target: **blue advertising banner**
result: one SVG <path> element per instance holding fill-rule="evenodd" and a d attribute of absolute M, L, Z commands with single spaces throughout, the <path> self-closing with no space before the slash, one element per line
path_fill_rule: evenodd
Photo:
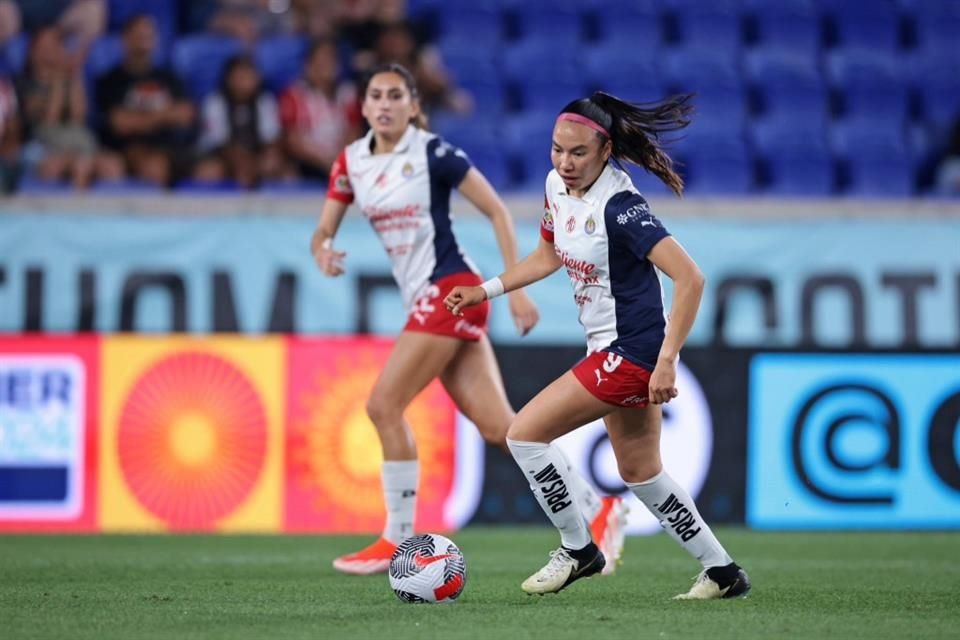
<path fill-rule="evenodd" d="M 750 364 L 746 524 L 759 528 L 954 528 L 960 524 L 960 355 L 912 354 L 758 354 Z"/>
<path fill-rule="evenodd" d="M 373 333 L 391 335 L 403 326 L 406 314 L 391 278 L 389 262 L 375 234 L 360 216 L 350 212 L 341 227 L 334 245 L 347 252 L 345 276 L 328 279 L 319 273 L 307 249 L 315 221 L 300 216 L 187 217 L 6 214 L 0 217 L 0 332 L 41 331 L 241 332 L 248 333 L 281 332 L 337 334 Z M 689 344 L 758 347 L 944 348 L 960 345 L 960 219 L 934 218 L 905 220 L 714 220 L 684 218 L 664 222 L 703 269 L 708 284 Z M 528 289 L 541 309 L 541 323 L 523 343 L 583 343 L 568 279 L 560 272 Z M 476 215 L 455 221 L 455 229 L 464 249 L 487 277 L 502 271 L 502 263 L 490 223 Z M 507 344 L 520 343 L 504 300 L 495 303 L 490 328 L 494 341 Z M 540 238 L 535 222 L 517 224 L 521 255 L 531 252 Z"/>

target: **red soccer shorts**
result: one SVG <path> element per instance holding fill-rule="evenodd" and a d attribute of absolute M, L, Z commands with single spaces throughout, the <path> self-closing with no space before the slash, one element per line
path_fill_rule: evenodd
<path fill-rule="evenodd" d="M 428 287 L 425 294 L 416 300 L 404 329 L 406 331 L 416 331 L 457 338 L 470 341 L 477 341 L 486 333 L 490 305 L 488 301 L 464 309 L 461 316 L 455 316 L 445 308 L 443 301 L 447 294 L 456 286 L 479 286 L 482 282 L 479 276 L 471 272 L 460 272 L 442 278 Z"/>
<path fill-rule="evenodd" d="M 652 373 L 615 353 L 601 350 L 588 355 L 573 367 L 572 371 L 579 381 L 592 395 L 607 403 L 628 408 L 648 406 L 648 387 L 651 374 Z"/>

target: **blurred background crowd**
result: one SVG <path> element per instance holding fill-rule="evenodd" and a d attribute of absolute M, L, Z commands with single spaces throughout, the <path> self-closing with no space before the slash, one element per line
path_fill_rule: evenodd
<path fill-rule="evenodd" d="M 499 189 L 540 191 L 549 162 L 548 147 L 554 116 L 565 103 L 599 88 L 634 101 L 653 101 L 669 93 L 696 92 L 696 122 L 672 147 L 692 194 L 898 197 L 960 195 L 960 0 L 490 0 L 483 2 L 437 0 L 0 0 L 0 184 L 5 192 L 227 192 L 254 189 L 283 192 L 323 189 L 329 167 L 342 147 L 364 131 L 357 86 L 365 71 L 382 62 L 401 62 L 415 73 L 432 128 L 463 148 Z M 640 188 L 660 192 L 659 182 L 648 180 Z"/>

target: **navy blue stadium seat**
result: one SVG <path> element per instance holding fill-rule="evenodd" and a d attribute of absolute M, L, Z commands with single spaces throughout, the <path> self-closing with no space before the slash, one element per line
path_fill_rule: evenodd
<path fill-rule="evenodd" d="M 505 78 L 515 93 L 521 110 L 541 110 L 557 112 L 570 100 L 583 96 L 587 80 L 573 48 L 550 49 L 528 42 L 505 49 L 503 56 Z"/>
<path fill-rule="evenodd" d="M 827 196 L 833 192 L 836 179 L 834 161 L 823 136 L 816 131 L 802 130 L 798 132 L 796 124 L 789 121 L 772 120 L 753 125 L 749 131 L 755 153 L 761 158 L 762 191 L 768 195 L 789 196 Z"/>
<path fill-rule="evenodd" d="M 502 139 L 504 148 L 514 171 L 513 186 L 527 191 L 542 191 L 547 173 L 551 170 L 550 153 L 553 127 L 558 113 L 562 105 L 554 110 L 516 114 L 505 118 L 502 124 Z"/>
<path fill-rule="evenodd" d="M 842 192 L 850 195 L 909 196 L 914 190 L 914 165 L 906 139 L 905 126 L 878 127 L 875 122 L 856 120 L 834 124 L 830 132 L 830 144 L 836 156 L 842 158 L 846 166 L 847 182 Z"/>
<path fill-rule="evenodd" d="M 662 77 L 669 90 L 675 92 L 698 92 L 710 89 L 733 89 L 742 88 L 741 73 L 736 63 L 724 56 L 716 56 L 706 49 L 673 48 L 662 52 L 661 58 L 658 62 L 662 70 Z"/>
<path fill-rule="evenodd" d="M 831 86 L 843 96 L 844 113 L 846 118 L 864 119 L 885 122 L 892 126 L 901 126 L 907 118 L 909 96 L 900 61 L 863 49 L 853 50 L 839 50 L 830 55 L 826 67 Z"/>
<path fill-rule="evenodd" d="M 917 42 L 917 47 L 926 57 L 939 59 L 946 61 L 960 62 L 960 48 L 957 44 L 960 31 L 960 3 L 955 0 L 924 0 L 916 3 L 914 20 Z"/>
<path fill-rule="evenodd" d="M 133 178 L 128 178 L 115 181 L 100 181 L 92 185 L 89 190 L 90 194 L 103 195 L 155 195 L 165 192 L 162 188 L 154 184 L 141 180 Z"/>
<path fill-rule="evenodd" d="M 839 48 L 864 48 L 882 52 L 892 56 L 898 55 L 900 49 L 901 17 L 896 0 L 872 0 L 865 2 L 842 0 L 820 0 L 822 6 L 829 17 L 835 31 Z"/>
<path fill-rule="evenodd" d="M 254 58 L 267 88 L 275 93 L 280 93 L 295 80 L 299 77 L 308 45 L 306 38 L 295 36 L 276 36 L 258 41 L 254 50 Z"/>
<path fill-rule="evenodd" d="M 921 100 L 923 118 L 926 123 L 944 134 L 953 119 L 960 116 L 960 61 L 942 61 L 938 59 L 920 61 L 911 68 L 911 76 Z"/>
<path fill-rule="evenodd" d="M 686 182 L 686 192 L 692 195 L 740 195 L 749 193 L 753 189 L 754 175 L 753 160 L 748 148 L 740 137 L 722 136 L 715 137 L 699 136 L 677 149 L 677 153 L 670 152 L 671 157 L 678 159 L 682 166 L 678 167 Z"/>
<path fill-rule="evenodd" d="M 738 55 L 743 39 L 741 14 L 739 4 L 734 0 L 715 0 L 711 2 L 703 2 L 699 0 L 670 0 L 667 4 L 675 17 L 680 46 L 684 48 L 699 48 L 713 51 L 715 56 L 727 56 L 734 58 Z"/>
<path fill-rule="evenodd" d="M 591 8 L 598 31 L 598 42 L 619 47 L 628 47 L 623 53 L 624 56 L 635 56 L 641 52 L 654 53 L 662 42 L 662 23 L 659 10 L 652 0 L 593 0 Z"/>
<path fill-rule="evenodd" d="M 451 51 L 441 50 L 445 66 L 457 84 L 471 93 L 475 103 L 475 113 L 479 115 L 501 113 L 505 108 L 505 93 L 501 76 L 501 65 L 497 63 L 496 56 L 487 51 L 479 50 L 475 47 L 469 50 L 457 48 Z"/>
<path fill-rule="evenodd" d="M 515 2 L 509 9 L 516 22 L 519 38 L 523 40 L 539 42 L 544 46 L 553 47 L 574 46 L 584 39 L 585 31 L 585 23 L 578 3 L 567 0 L 525 0 Z"/>
<path fill-rule="evenodd" d="M 651 101 L 660 99 L 665 92 L 658 68 L 651 56 L 641 56 L 615 43 L 601 42 L 595 46 L 584 48 L 582 55 L 587 91 L 602 90 L 630 101 Z"/>
<path fill-rule="evenodd" d="M 763 117 L 800 123 L 805 127 L 822 127 L 828 117 L 828 99 L 826 87 L 820 75 L 819 68 L 803 57 L 790 54 L 758 52 L 747 56 L 744 67 L 751 89 L 757 96 Z"/>
<path fill-rule="evenodd" d="M 443 4 L 438 21 L 438 39 L 442 41 L 458 42 L 471 47 L 481 47 L 493 44 L 499 44 L 504 38 L 505 28 L 503 12 L 497 2 L 469 3 L 448 2 Z"/>
<path fill-rule="evenodd" d="M 46 180 L 31 174 L 26 174 L 20 178 L 16 189 L 19 194 L 28 195 L 49 195 L 68 196 L 75 193 L 73 187 L 65 181 L 54 181 Z"/>
<path fill-rule="evenodd" d="M 184 83 L 193 98 L 199 100 L 217 87 L 223 67 L 227 60 L 242 51 L 241 43 L 231 38 L 212 34 L 196 34 L 180 38 L 173 46 L 172 55 L 173 70 Z"/>
<path fill-rule="evenodd" d="M 784 51 L 814 59 L 821 53 L 821 20 L 814 0 L 780 0 L 773 2 L 762 0 L 755 0 L 751 3 L 750 12 L 753 18 L 758 39 L 757 46 L 765 50 L 776 51 Z"/>

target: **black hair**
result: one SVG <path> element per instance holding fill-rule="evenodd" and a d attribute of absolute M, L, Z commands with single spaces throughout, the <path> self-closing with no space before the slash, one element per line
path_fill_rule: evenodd
<path fill-rule="evenodd" d="M 303 61 L 309 61 L 319 50 L 331 47 L 333 48 L 335 54 L 339 54 L 336 41 L 332 38 L 328 37 L 321 37 L 311 40 L 303 57 Z"/>
<path fill-rule="evenodd" d="M 393 73 L 398 75 L 403 79 L 405 84 L 413 99 L 419 100 L 420 96 L 416 81 L 412 73 L 403 65 L 396 63 L 385 63 L 376 66 L 367 73 L 362 83 L 361 98 L 365 99 L 369 84 L 373 77 L 382 73 Z M 414 118 L 413 123 L 416 127 L 426 130 L 428 127 L 428 120 L 421 107 L 420 113 Z"/>
<path fill-rule="evenodd" d="M 230 95 L 229 82 L 229 78 L 235 69 L 245 66 L 254 70 L 260 79 L 252 98 L 254 101 L 263 91 L 263 78 L 254 58 L 249 53 L 238 53 L 227 60 L 222 69 L 220 79 L 219 86 L 220 92 L 228 102 L 233 102 L 233 96 Z"/>
<path fill-rule="evenodd" d="M 609 132 L 609 137 L 597 132 L 603 143 L 610 139 L 612 143 L 612 157 L 618 162 L 625 160 L 642 167 L 659 178 L 678 195 L 682 196 L 684 186 L 682 179 L 673 168 L 673 162 L 661 146 L 661 134 L 680 130 L 689 125 L 693 106 L 689 103 L 692 94 L 677 95 L 655 103 L 629 103 L 607 93 L 598 91 L 589 97 L 575 100 L 564 107 L 560 113 L 571 113 L 583 116 L 598 124 Z"/>

